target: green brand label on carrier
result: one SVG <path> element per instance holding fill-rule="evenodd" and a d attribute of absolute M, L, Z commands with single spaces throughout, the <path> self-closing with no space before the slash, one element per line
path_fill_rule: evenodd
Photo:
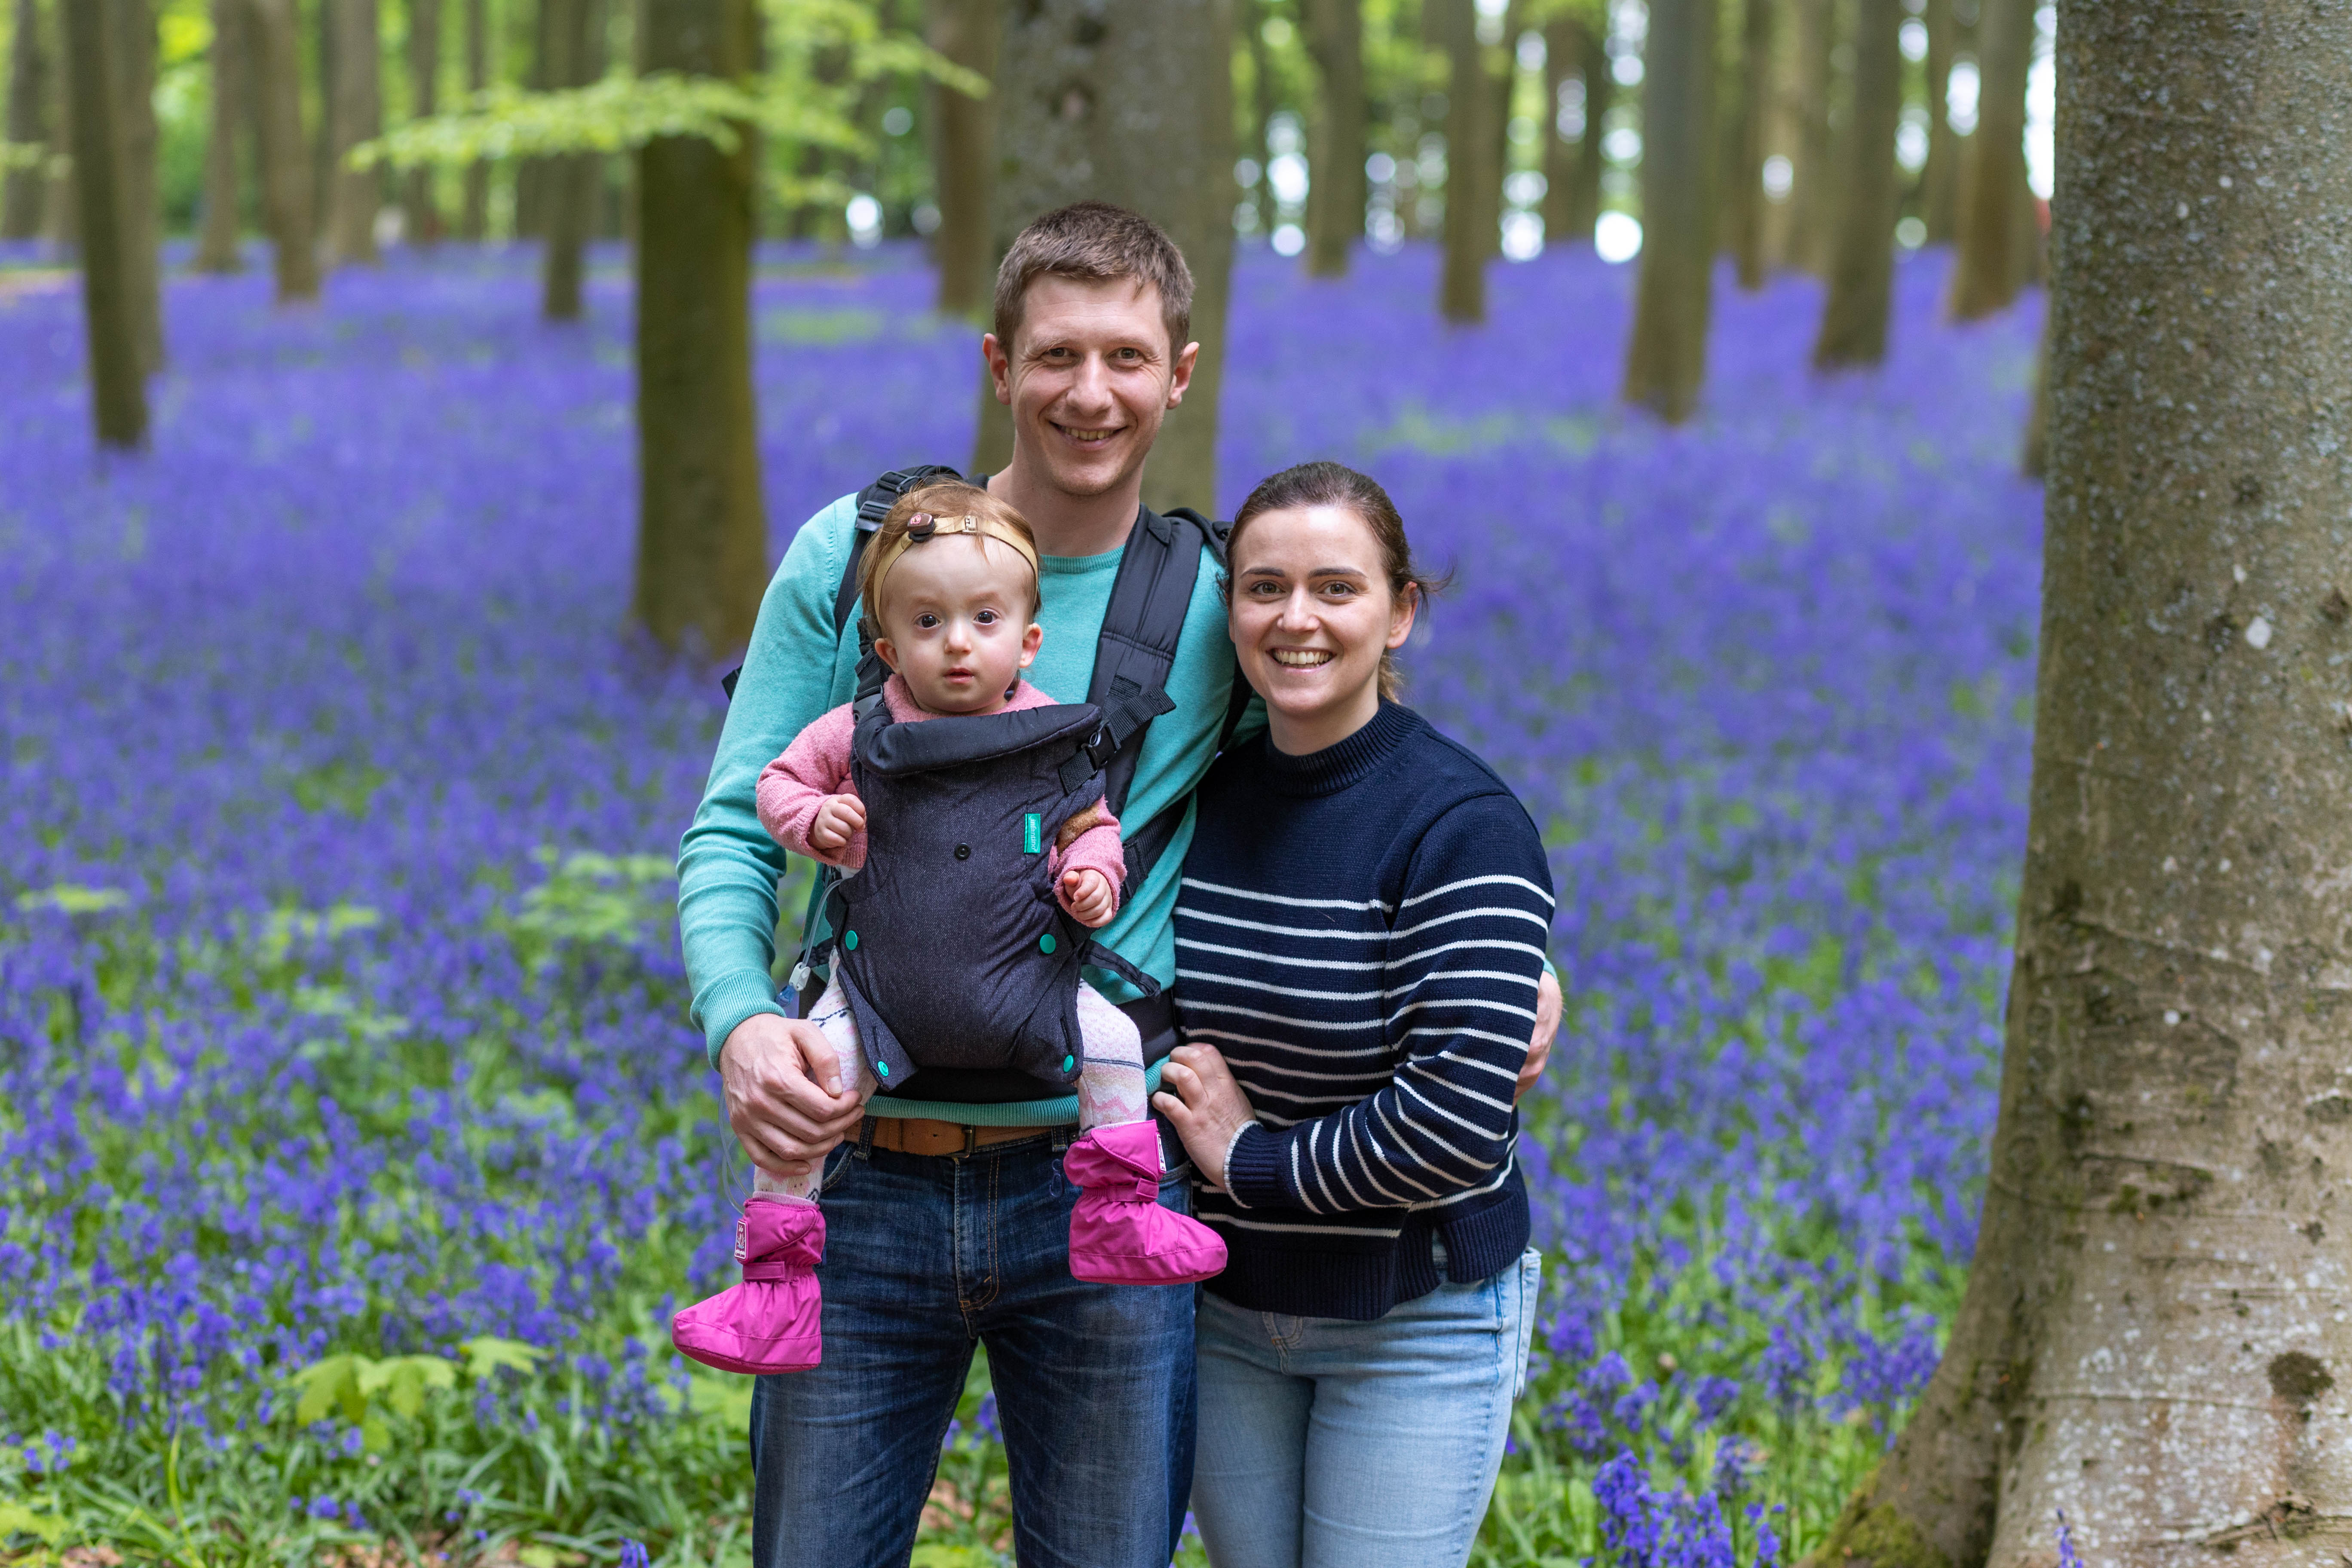
<path fill-rule="evenodd" d="M 1035 854 L 1042 850 L 1042 813 L 1030 813 L 1024 816 L 1024 852 Z"/>

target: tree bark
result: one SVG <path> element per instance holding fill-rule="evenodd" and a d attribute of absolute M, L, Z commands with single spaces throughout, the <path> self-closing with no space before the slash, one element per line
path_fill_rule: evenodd
<path fill-rule="evenodd" d="M 1633 328 L 1628 352 L 1623 397 L 1678 424 L 1695 410 L 1704 380 L 1711 296 L 1712 252 L 1710 215 L 1716 144 L 1712 114 L 1716 78 L 1715 0 L 1652 0 L 1645 53 L 1642 178 L 1643 232 Z"/>
<path fill-rule="evenodd" d="M 2196 11 L 2139 0 L 2063 1 L 2059 25 L 2048 493 L 2032 783 L 1997 1130 L 1973 1268 L 1942 1362 L 1893 1449 L 1815 1557 L 1822 1564 L 2021 1568 L 2054 1560 L 2053 1518 L 2063 1509 L 2082 1561 L 2110 1568 L 2312 1563 L 2352 1547 L 2352 1479 L 2344 1436 L 2352 1409 L 2352 1230 L 2334 1210 L 2352 1149 L 2346 1052 L 2352 1016 L 2352 724 L 2342 668 L 2352 650 L 2345 520 L 2352 511 L 2352 280 L 2342 216 L 2352 209 L 2352 12 L 2279 0 Z"/>
<path fill-rule="evenodd" d="M 1263 19 L 1245 10 L 1238 19 L 1252 68 L 1252 144 L 1248 154 L 1262 171 L 1248 197 L 1256 213 L 1260 237 L 1269 239 L 1276 224 L 1276 205 L 1272 191 L 1269 125 L 1276 108 L 1264 34 Z"/>
<path fill-rule="evenodd" d="M 1853 90 L 1845 145 L 1847 164 L 1828 297 L 1811 362 L 1818 370 L 1878 364 L 1885 357 L 1890 306 L 1895 229 L 1902 195 L 1895 151 L 1903 95 L 1899 32 L 1905 16 L 1901 0 L 1855 0 Z"/>
<path fill-rule="evenodd" d="M 1817 275 L 1827 275 L 1839 204 L 1832 158 L 1830 105 L 1835 78 L 1836 10 L 1834 0 L 1793 0 L 1796 28 L 1798 100 L 1795 106 L 1800 129 L 1793 163 L 1790 219 L 1790 258 L 1797 267 Z"/>
<path fill-rule="evenodd" d="M 1233 7 L 1229 0 L 1045 0 L 1004 8 L 992 235 L 1000 256 L 1029 220 L 1073 201 L 1093 197 L 1123 205 L 1160 224 L 1184 255 L 1196 284 L 1191 331 L 1201 349 L 1189 394 L 1166 419 L 1144 475 L 1144 500 L 1157 510 L 1188 504 L 1207 510 L 1217 504 L 1215 444 L 1232 256 L 1234 193 Z M 972 467 L 979 472 L 1001 468 L 1013 450 L 1010 419 L 982 376 L 982 418 Z"/>
<path fill-rule="evenodd" d="M 407 62 L 410 75 L 410 115 L 416 120 L 430 117 L 438 110 L 438 82 L 441 56 L 441 0 L 408 0 Z M 435 194 L 435 170 L 427 165 L 409 170 L 404 182 L 404 233 L 409 245 L 432 246 L 442 238 L 443 222 Z"/>
<path fill-rule="evenodd" d="M 1926 0 L 1925 19 L 1928 42 L 1926 64 L 1928 120 L 1928 155 L 1922 177 L 1923 216 L 1928 244 L 1949 244 L 1956 236 L 1958 228 L 1960 141 L 1949 122 L 1948 96 L 1950 72 L 1956 52 L 1957 34 L 1952 0 Z"/>
<path fill-rule="evenodd" d="M 211 0 L 210 13 L 213 33 L 208 59 L 211 100 L 205 159 L 202 226 L 193 266 L 200 272 L 225 274 L 242 270 L 237 142 L 252 100 L 251 73 L 246 41 L 242 0 Z"/>
<path fill-rule="evenodd" d="M 50 141 L 48 91 L 50 68 L 46 48 L 39 0 L 14 0 L 5 140 L 21 146 L 46 146 Z M 23 240 L 36 237 L 41 228 L 45 180 L 37 168 L 13 168 L 0 184 L 0 239 Z"/>
<path fill-rule="evenodd" d="M 1547 195 L 1545 216 L 1547 241 L 1590 244 L 1601 209 L 1601 178 L 1606 165 L 1602 151 L 1603 122 L 1614 87 L 1603 39 L 1587 22 L 1572 15 L 1556 16 L 1546 27 L 1547 62 L 1558 62 L 1549 92 L 1551 122 L 1547 148 Z M 1571 159 L 1558 129 L 1559 85 L 1572 68 L 1583 87 L 1583 126 Z"/>
<path fill-rule="evenodd" d="M 331 253 L 336 262 L 374 264 L 380 259 L 374 238 L 374 221 L 382 204 L 379 171 L 349 166 L 350 151 L 382 133 L 382 56 L 377 0 L 331 0 L 336 84 L 332 99 L 333 172 L 330 185 L 329 234 Z"/>
<path fill-rule="evenodd" d="M 572 321 L 580 318 L 583 255 L 596 168 L 593 154 L 570 153 L 543 160 L 541 180 L 543 231 L 542 310 L 548 321 Z M 546 77 L 548 87 L 556 89 L 586 85 L 590 15 L 589 0 L 541 0 L 547 48 Z"/>
<path fill-rule="evenodd" d="M 1770 80 L 1773 0 L 1745 0 L 1735 154 L 1732 163 L 1727 244 L 1737 265 L 1739 286 L 1750 291 L 1761 287 L 1766 274 L 1764 216 L 1766 200 L 1761 183 Z"/>
<path fill-rule="evenodd" d="M 932 241 L 939 274 L 937 309 L 944 314 L 977 319 L 988 310 L 992 292 L 994 257 L 990 234 L 997 94 L 976 100 L 936 84 L 929 89 L 934 134 L 934 161 L 940 224 Z M 931 47 L 948 59 L 995 82 L 1002 32 L 997 0 L 930 0 L 928 36 Z"/>
<path fill-rule="evenodd" d="M 124 209 L 118 177 L 119 145 L 112 128 L 111 97 L 120 80 L 112 57 L 114 26 L 105 5 L 70 2 L 63 7 L 75 149 L 72 175 L 76 193 L 87 346 L 97 439 L 103 445 L 132 449 L 144 445 L 148 417 L 131 278 L 125 264 Z"/>
<path fill-rule="evenodd" d="M 1969 321 L 2007 308 L 2025 281 L 2018 227 L 2031 199 L 2022 144 L 2025 118 L 2024 100 L 2034 31 L 2034 0 L 1983 0 L 1979 32 L 1980 88 L 1977 127 L 1969 140 L 1969 156 L 1961 193 L 1958 257 L 1952 283 L 1951 311 L 1956 320 Z"/>
<path fill-rule="evenodd" d="M 699 138 L 668 137 L 649 142 L 637 153 L 642 224 L 635 253 L 637 409 L 641 504 L 633 616 L 664 647 L 701 658 L 724 658 L 747 642 L 766 580 L 766 536 L 751 363 L 751 280 L 758 146 L 747 126 L 734 153 Z M 758 16 L 751 0 L 647 0 L 641 13 L 640 50 L 645 68 L 742 81 L 756 59 Z"/>
<path fill-rule="evenodd" d="M 112 121 L 117 160 L 113 178 L 121 209 L 121 265 L 140 367 L 143 375 L 161 370 L 165 359 L 161 302 L 161 221 L 157 163 L 160 136 L 153 101 L 157 72 L 156 16 L 149 0 L 104 0 L 110 33 L 109 43 L 113 81 Z"/>
<path fill-rule="evenodd" d="M 79 192 L 70 169 L 75 115 L 73 105 L 73 69 L 61 22 L 52 39 L 61 64 L 55 79 L 56 108 L 49 138 L 50 169 L 46 178 L 43 230 L 51 247 L 61 252 L 72 249 L 79 238 Z"/>
<path fill-rule="evenodd" d="M 276 300 L 281 305 L 316 298 L 320 288 L 312 203 L 312 173 L 302 126 L 299 22 L 295 0 L 242 0 L 255 83 L 263 204 L 272 242 Z"/>
<path fill-rule="evenodd" d="M 486 0 L 465 0 L 464 22 L 467 83 L 469 100 L 482 93 L 488 88 L 489 74 L 489 43 Z M 464 172 L 459 231 L 461 239 L 478 244 L 485 239 L 488 230 L 489 165 L 486 160 L 477 160 L 467 164 Z"/>
<path fill-rule="evenodd" d="M 1499 207 L 1499 105 L 1483 45 L 1476 39 L 1475 0 L 1431 0 L 1442 6 L 1441 24 L 1451 67 L 1447 96 L 1444 258 L 1440 296 L 1441 314 L 1451 323 L 1475 323 L 1485 321 L 1485 270 L 1496 247 L 1490 213 Z M 1490 204 L 1488 186 L 1496 188 Z"/>
<path fill-rule="evenodd" d="M 1319 91 L 1311 147 L 1307 220 L 1307 271 L 1315 277 L 1339 277 L 1347 273 L 1351 249 L 1363 232 L 1368 196 L 1365 170 L 1367 157 L 1366 100 L 1360 0 L 1304 0 L 1307 42 L 1317 67 Z"/>

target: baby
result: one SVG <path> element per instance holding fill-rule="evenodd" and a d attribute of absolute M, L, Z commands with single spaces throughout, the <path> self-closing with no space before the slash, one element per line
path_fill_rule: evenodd
<path fill-rule="evenodd" d="M 779 845 L 848 873 L 834 898 L 837 940 L 830 980 L 809 1017 L 837 1053 L 841 1084 L 865 1099 L 929 1066 L 967 1066 L 975 1048 L 1059 1083 L 1075 1076 L 1083 1135 L 1065 1155 L 1065 1171 L 1080 1191 L 1071 1223 L 1072 1273 L 1102 1283 L 1166 1284 L 1205 1279 L 1223 1268 L 1224 1244 L 1205 1226 L 1157 1205 L 1160 1137 L 1148 1114 L 1140 1037 L 1132 1019 L 1075 974 L 1079 959 L 1127 969 L 1108 950 L 1056 938 L 1045 893 L 1079 928 L 1099 929 L 1118 913 L 1126 873 L 1118 826 L 1092 778 L 1072 797 L 1057 781 L 1098 719 L 1091 707 L 1060 707 L 1020 678 L 1040 648 L 1038 557 L 1029 527 L 1013 508 L 975 486 L 940 483 L 900 499 L 862 558 L 859 590 L 875 651 L 890 670 L 879 702 L 843 704 L 814 720 L 763 772 L 756 787 L 759 818 Z M 821 1170 L 789 1178 L 760 1172 L 738 1234 L 745 1283 L 678 1315 L 672 1336 L 683 1353 L 728 1370 L 776 1373 L 818 1364 L 817 1292 L 811 1267 L 822 1255 Z M 942 1039 L 937 1019 L 964 998 L 994 992 L 1018 1015 L 992 1039 Z M 908 899 L 912 885 L 925 900 L 920 942 L 885 952 L 875 900 Z M 1075 1050 L 1064 1050 L 1072 1033 L 1055 1002 L 1074 985 Z M 909 862 L 867 868 L 871 839 Z M 953 868 L 916 856 L 956 837 Z M 902 793 L 927 777 L 950 781 L 929 795 Z M 945 718 L 966 727 L 913 732 L 913 726 Z M 861 767 L 876 797 L 871 808 L 856 785 Z M 987 1035 L 981 1024 L 948 1032 Z"/>

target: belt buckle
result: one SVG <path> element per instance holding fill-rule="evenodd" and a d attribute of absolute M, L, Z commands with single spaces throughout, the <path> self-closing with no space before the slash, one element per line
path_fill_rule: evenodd
<path fill-rule="evenodd" d="M 977 1126 L 966 1123 L 962 1128 L 963 1137 L 963 1144 L 961 1154 L 966 1157 L 973 1155 L 979 1146 L 979 1130 Z"/>

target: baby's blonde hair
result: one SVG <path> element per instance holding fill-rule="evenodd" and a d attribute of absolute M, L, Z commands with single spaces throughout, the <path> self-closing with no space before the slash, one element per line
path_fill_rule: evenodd
<path fill-rule="evenodd" d="M 858 591 L 868 635 L 882 636 L 878 576 L 906 550 L 909 525 L 919 515 L 943 519 L 973 516 L 1014 536 L 1026 546 L 1024 553 L 1034 562 L 1037 554 L 1033 531 L 1017 510 L 982 488 L 957 480 L 926 485 L 899 497 L 867 545 L 859 561 Z M 1041 588 L 1033 571 L 1030 584 L 1032 621 L 1043 605 Z"/>

